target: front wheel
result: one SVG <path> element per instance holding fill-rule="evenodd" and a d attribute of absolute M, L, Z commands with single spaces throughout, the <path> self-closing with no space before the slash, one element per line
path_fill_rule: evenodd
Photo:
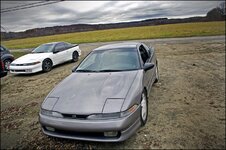
<path fill-rule="evenodd" d="M 141 98 L 141 110 L 140 115 L 141 125 L 144 126 L 146 124 L 148 115 L 148 101 L 147 96 L 145 92 L 143 92 Z"/>
<path fill-rule="evenodd" d="M 52 61 L 48 59 L 45 59 L 42 64 L 42 68 L 43 72 L 49 72 L 52 68 Z"/>
<path fill-rule="evenodd" d="M 155 70 L 156 78 L 154 82 L 155 83 L 157 83 L 159 80 L 159 74 L 158 65 L 156 61 L 156 69 Z"/>
<path fill-rule="evenodd" d="M 4 59 L 4 67 L 6 71 L 9 71 L 9 67 L 12 61 L 10 59 L 6 59 L 5 61 Z"/>

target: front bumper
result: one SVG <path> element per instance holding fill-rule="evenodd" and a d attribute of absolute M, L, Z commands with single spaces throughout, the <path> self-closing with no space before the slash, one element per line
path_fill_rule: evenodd
<path fill-rule="evenodd" d="M 17 74 L 26 74 L 35 73 L 41 71 L 42 71 L 42 67 L 41 63 L 39 64 L 28 66 L 11 66 L 10 64 L 10 73 Z"/>
<path fill-rule="evenodd" d="M 41 124 L 43 133 L 47 135 L 57 137 L 71 139 L 83 140 L 90 141 L 113 142 L 117 142 L 126 140 L 128 138 L 141 126 L 140 117 L 140 107 L 138 107 L 138 109 L 133 113 L 128 116 L 122 118 L 105 120 L 83 120 L 73 119 L 57 118 L 45 116 L 41 114 L 39 114 L 39 120 Z M 112 137 L 105 137 L 103 133 L 108 131 L 115 131 L 119 132 L 118 136 Z M 45 128 L 47 127 L 51 127 L 55 129 L 55 131 L 50 131 Z"/>

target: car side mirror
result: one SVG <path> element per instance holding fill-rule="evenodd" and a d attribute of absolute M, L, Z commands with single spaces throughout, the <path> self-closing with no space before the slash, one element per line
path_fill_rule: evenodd
<path fill-rule="evenodd" d="M 78 66 L 75 66 L 72 70 L 72 72 L 75 72 Z"/>
<path fill-rule="evenodd" d="M 145 63 L 144 66 L 143 70 L 144 68 L 144 72 L 145 71 L 152 69 L 155 65 L 152 63 Z"/>

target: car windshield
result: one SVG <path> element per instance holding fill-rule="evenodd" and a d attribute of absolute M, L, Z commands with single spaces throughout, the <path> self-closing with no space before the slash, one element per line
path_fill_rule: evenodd
<path fill-rule="evenodd" d="M 54 47 L 54 44 L 45 44 L 41 45 L 33 50 L 32 53 L 43 53 L 52 52 Z"/>
<path fill-rule="evenodd" d="M 135 50 L 137 49 L 124 49 L 126 48 L 122 49 L 103 50 L 95 51 L 94 51 L 90 53 L 78 67 L 77 66 L 76 72 L 106 72 L 123 71 L 136 70 L 140 68 L 140 65 L 137 51 Z"/>

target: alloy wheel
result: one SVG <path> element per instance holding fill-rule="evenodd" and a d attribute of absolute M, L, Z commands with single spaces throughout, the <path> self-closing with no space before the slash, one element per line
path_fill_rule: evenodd
<path fill-rule="evenodd" d="M 7 70 L 9 70 L 10 63 L 11 65 L 11 60 L 5 60 L 4 63 L 5 70 L 9 71 Z"/>

